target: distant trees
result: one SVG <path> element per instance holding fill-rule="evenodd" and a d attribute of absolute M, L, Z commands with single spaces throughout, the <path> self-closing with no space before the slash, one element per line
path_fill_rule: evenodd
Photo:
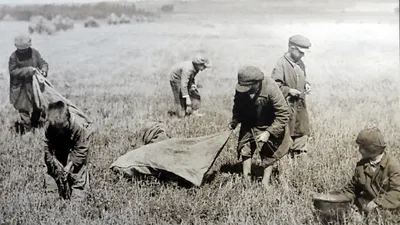
<path fill-rule="evenodd" d="M 119 15 L 125 14 L 130 15 L 137 13 L 141 13 L 136 9 L 135 3 L 127 2 L 122 3 L 118 2 L 101 2 L 99 3 L 73 4 L 55 5 L 57 4 L 33 5 L 2 6 L 0 6 L 0 18 L 2 18 L 6 15 L 9 15 L 17 20 L 22 20 L 29 21 L 32 16 L 43 15 L 46 19 L 50 20 L 58 15 L 64 16 L 76 20 L 83 20 L 90 16 L 97 18 L 107 18 L 111 13 L 115 13 Z"/>
<path fill-rule="evenodd" d="M 161 7 L 161 11 L 164 12 L 170 13 L 174 11 L 174 5 L 172 4 L 165 4 L 167 5 L 164 5 Z"/>

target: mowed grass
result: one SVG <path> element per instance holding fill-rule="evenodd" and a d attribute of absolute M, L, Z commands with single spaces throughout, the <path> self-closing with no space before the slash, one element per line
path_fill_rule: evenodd
<path fill-rule="evenodd" d="M 358 131 L 367 126 L 377 125 L 384 133 L 391 153 L 400 156 L 399 78 L 399 43 L 398 24 L 356 23 L 321 21 L 311 23 L 259 20 L 246 15 L 246 22 L 236 24 L 217 20 L 171 20 L 164 22 L 115 26 L 106 26 L 96 29 L 86 29 L 80 24 L 73 30 L 50 36 L 33 35 L 33 47 L 38 49 L 50 65 L 49 79 L 60 92 L 83 109 L 96 121 L 97 131 L 94 137 L 90 156 L 91 168 L 91 192 L 85 202 L 80 205 L 59 200 L 56 193 L 43 193 L 44 160 L 42 131 L 22 138 L 14 134 L 10 127 L 18 114 L 8 102 L 9 79 L 7 65 L 9 55 L 14 51 L 13 36 L 27 29 L 27 22 L 1 22 L 0 83 L 0 169 L 0 223 L 21 224 L 314 224 L 311 196 L 315 193 L 340 189 L 350 178 L 359 156 L 354 141 Z M 231 139 L 213 167 L 214 176 L 198 188 L 181 187 L 176 182 L 161 182 L 157 179 L 135 180 L 129 181 L 119 177 L 109 170 L 109 165 L 121 155 L 130 150 L 130 139 L 141 125 L 152 118 L 167 123 L 174 137 L 192 137 L 210 134 L 225 130 L 230 120 L 238 67 L 251 64 L 261 67 L 266 75 L 270 75 L 276 60 L 285 53 L 289 36 L 298 33 L 306 35 L 312 41 L 312 53 L 305 58 L 308 79 L 312 85 L 312 94 L 307 98 L 312 126 L 312 138 L 308 160 L 293 163 L 286 158 L 281 159 L 279 180 L 271 190 L 263 190 L 258 180 L 248 185 L 242 181 L 236 155 L 236 138 Z M 166 115 L 173 102 L 167 72 L 173 64 L 189 58 L 194 52 L 202 52 L 212 60 L 212 68 L 199 74 L 197 80 L 204 86 L 201 90 L 204 117 L 174 121 Z M 395 224 L 400 217 L 394 216 L 373 224 Z M 258 156 L 253 161 L 257 169 Z"/>

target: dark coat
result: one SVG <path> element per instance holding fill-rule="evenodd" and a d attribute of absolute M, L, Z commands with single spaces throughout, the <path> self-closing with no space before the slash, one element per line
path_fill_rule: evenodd
<path fill-rule="evenodd" d="M 286 54 L 278 60 L 274 69 L 273 69 L 271 77 L 277 82 L 281 90 L 291 109 L 291 115 L 289 124 L 290 132 L 290 136 L 298 136 L 309 135 L 310 133 L 309 117 L 308 114 L 305 95 L 306 75 L 304 63 L 301 60 L 297 63 L 292 62 Z M 289 96 L 289 89 L 296 89 L 303 93 L 298 97 L 293 97 Z"/>
<path fill-rule="evenodd" d="M 351 180 L 339 193 L 337 197 L 341 199 L 349 200 L 350 201 L 355 200 L 355 202 L 360 208 L 364 208 L 370 201 L 374 201 L 379 207 L 386 209 L 396 209 L 400 208 L 400 166 L 398 161 L 391 155 L 385 152 L 384 155 L 380 163 L 374 172 L 368 160 L 362 160 L 358 162 L 353 176 Z"/>
<path fill-rule="evenodd" d="M 47 75 L 48 70 L 48 66 L 47 62 L 43 59 L 38 51 L 32 48 L 23 54 L 18 53 L 17 51 L 13 52 L 9 59 L 10 88 L 10 103 L 18 110 L 30 111 L 33 107 L 32 92 L 33 94 L 32 83 L 32 76 L 34 75 L 34 71 L 29 68 L 31 66 L 36 68 L 42 71 Z"/>

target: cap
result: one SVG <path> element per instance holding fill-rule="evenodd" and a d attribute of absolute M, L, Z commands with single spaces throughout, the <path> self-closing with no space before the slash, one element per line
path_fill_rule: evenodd
<path fill-rule="evenodd" d="M 252 86 L 253 85 L 263 80 L 264 80 L 264 73 L 258 67 L 254 66 L 244 66 L 239 69 L 238 74 L 238 83 L 236 87 L 236 91 L 241 92 L 245 92 L 249 91 Z"/>
<path fill-rule="evenodd" d="M 26 49 L 30 47 L 31 47 L 31 39 L 29 35 L 25 34 L 23 34 L 16 36 L 14 39 L 14 45 L 15 45 L 17 49 L 22 49 L 20 50 Z"/>
<path fill-rule="evenodd" d="M 308 38 L 305 37 L 301 35 L 294 35 L 289 38 L 289 45 L 292 45 L 298 48 L 299 48 L 300 51 L 304 52 L 308 52 L 311 46 L 311 43 Z"/>
<path fill-rule="evenodd" d="M 197 55 L 193 57 L 192 62 L 194 64 L 204 65 L 207 68 L 211 67 L 211 65 L 208 59 L 202 55 Z"/>
<path fill-rule="evenodd" d="M 355 142 L 372 153 L 381 153 L 385 149 L 386 145 L 383 134 L 381 132 L 378 128 L 374 127 L 375 128 L 370 128 L 364 129 L 359 133 Z"/>

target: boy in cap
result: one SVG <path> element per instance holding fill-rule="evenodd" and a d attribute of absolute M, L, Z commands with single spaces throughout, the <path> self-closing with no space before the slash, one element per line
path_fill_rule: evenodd
<path fill-rule="evenodd" d="M 286 127 L 289 120 L 290 113 L 286 102 L 275 81 L 269 77 L 265 77 L 263 73 L 258 67 L 252 66 L 244 66 L 238 70 L 238 82 L 234 99 L 234 104 L 232 112 L 233 116 L 230 125 L 230 129 L 235 129 L 238 124 L 241 124 L 237 149 L 238 153 L 238 157 L 242 156 L 243 168 L 243 174 L 246 180 L 251 180 L 251 161 L 255 150 L 258 150 L 265 168 L 262 182 L 265 188 L 269 188 L 269 182 L 272 170 L 272 165 L 288 152 L 291 141 L 290 136 Z"/>
<path fill-rule="evenodd" d="M 330 202 L 354 202 L 360 211 L 367 213 L 372 212 L 375 208 L 387 209 L 391 210 L 400 208 L 400 165 L 397 159 L 385 151 L 386 145 L 383 135 L 378 128 L 363 129 L 358 135 L 356 141 L 359 147 L 358 149 L 362 158 L 356 165 L 355 172 L 349 183 L 341 190 L 334 193 L 326 195 L 322 194 L 313 197 L 315 199 Z"/>
<path fill-rule="evenodd" d="M 56 180 L 60 196 L 65 199 L 73 198 L 74 199 L 81 200 L 85 197 L 84 193 L 89 185 L 88 162 L 89 147 L 92 132 L 89 129 L 88 125 L 78 117 L 70 113 L 67 105 L 62 100 L 48 105 L 47 122 L 45 128 L 45 161 L 47 168 L 47 173 Z"/>
<path fill-rule="evenodd" d="M 202 71 L 207 68 L 210 68 L 210 64 L 208 59 L 201 55 L 197 55 L 190 61 L 185 61 L 173 66 L 172 71 L 170 74 L 170 83 L 174 97 L 174 99 L 176 110 L 176 116 L 181 117 L 192 114 L 200 116 L 200 114 L 196 112 L 200 107 L 200 103 L 201 99 L 195 82 L 195 78 L 198 72 Z M 192 111 L 195 110 L 195 112 Z"/>
<path fill-rule="evenodd" d="M 37 71 L 47 78 L 48 68 L 48 64 L 41 56 L 39 52 L 31 47 L 31 38 L 27 35 L 20 35 L 14 38 L 14 43 L 17 50 L 13 52 L 9 59 L 10 89 L 10 102 L 20 114 L 21 134 L 28 132 L 34 127 L 38 127 L 41 114 L 41 109 L 36 108 L 33 100 L 32 77 Z"/>
<path fill-rule="evenodd" d="M 306 79 L 305 65 L 301 59 L 309 49 L 311 45 L 310 41 L 305 37 L 301 35 L 294 35 L 289 38 L 288 51 L 285 55 L 278 60 L 272 72 L 271 76 L 278 84 L 286 100 L 287 100 L 291 110 L 291 115 L 289 124 L 290 130 L 290 134 L 293 140 L 293 144 L 290 149 L 291 157 L 303 153 L 307 153 L 307 144 L 309 133 L 310 135 L 309 118 L 307 108 L 305 95 L 311 91 L 310 86 Z"/>

